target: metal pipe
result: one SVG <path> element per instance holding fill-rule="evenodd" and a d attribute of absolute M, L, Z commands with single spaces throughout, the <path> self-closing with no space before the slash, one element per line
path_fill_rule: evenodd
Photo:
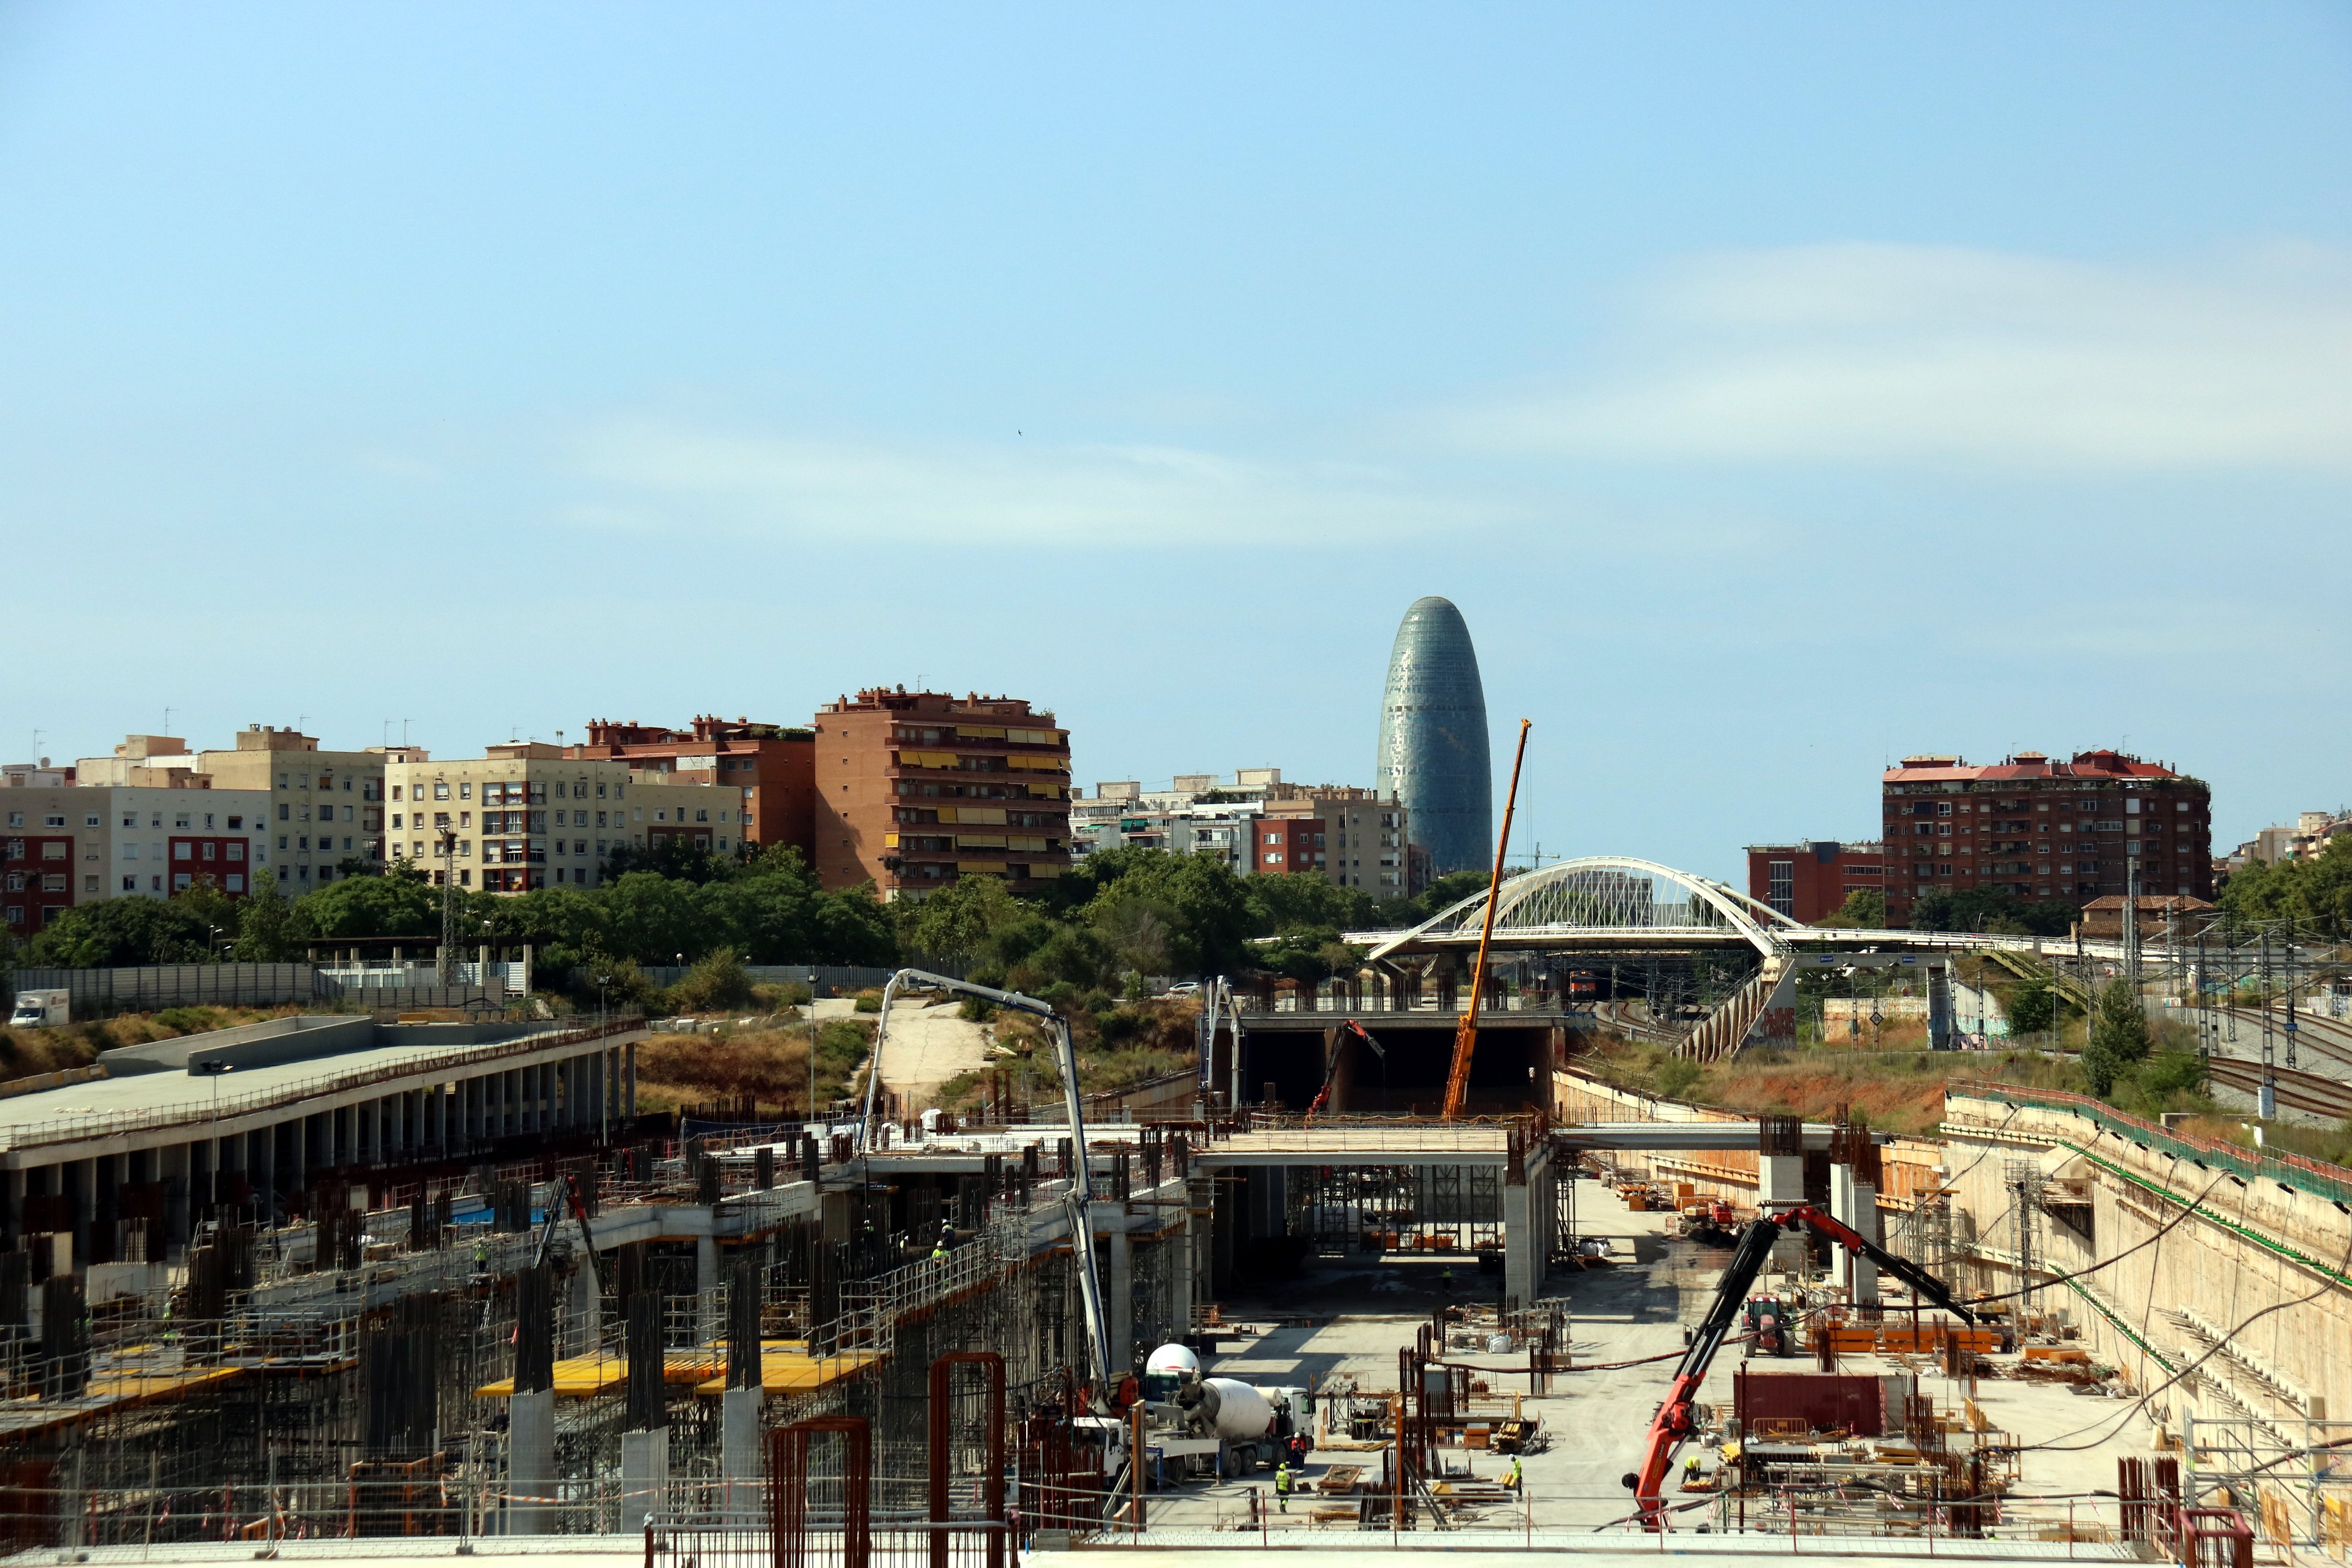
<path fill-rule="evenodd" d="M 885 985 L 874 1048 L 869 1060 L 866 1109 L 859 1131 L 860 1155 L 871 1153 L 875 1106 L 889 1006 L 904 983 L 916 982 L 926 987 L 972 995 L 1045 1020 L 1054 1031 L 1073 1152 L 1071 1186 L 1064 1200 L 1078 1270 L 1098 1401 L 1108 1400 L 1115 1376 L 1109 1363 L 1108 1322 L 1091 1225 L 1092 1192 L 1073 1037 L 1066 1020 L 1049 1005 L 1025 995 L 908 968 L 896 972 Z"/>

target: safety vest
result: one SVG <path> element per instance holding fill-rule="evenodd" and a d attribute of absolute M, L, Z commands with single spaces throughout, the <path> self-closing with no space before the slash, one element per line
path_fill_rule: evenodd
<path fill-rule="evenodd" d="M 1288 1466 L 1285 1464 L 1277 1467 L 1276 1474 L 1276 1486 L 1278 1493 L 1286 1495 L 1292 1490 L 1292 1479 Z"/>

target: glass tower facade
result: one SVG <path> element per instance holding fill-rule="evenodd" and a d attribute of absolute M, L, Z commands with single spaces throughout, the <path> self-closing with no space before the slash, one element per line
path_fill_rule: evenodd
<path fill-rule="evenodd" d="M 1433 873 L 1489 869 L 1494 851 L 1491 768 L 1486 712 L 1475 652 L 1465 619 L 1451 601 L 1432 595 L 1416 601 L 1406 613 L 1395 637 L 1381 709 L 1375 786 L 1396 796 L 1407 808 L 1410 837 L 1431 854 Z"/>

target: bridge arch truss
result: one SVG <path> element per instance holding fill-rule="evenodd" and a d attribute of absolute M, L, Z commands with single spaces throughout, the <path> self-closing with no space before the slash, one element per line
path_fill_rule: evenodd
<path fill-rule="evenodd" d="M 1786 954 L 1790 943 L 1810 929 L 1737 889 L 1655 862 L 1601 855 L 1565 860 L 1505 879 L 1496 898 L 1495 934 L 1498 945 L 1521 950 L 1552 944 L 1574 946 L 1600 940 L 1639 942 L 1662 947 L 1746 943 L 1766 957 Z M 1480 936 L 1489 893 L 1483 891 L 1458 902 L 1409 931 L 1387 934 L 1369 953 L 1375 961 L 1399 952 L 1475 944 Z"/>

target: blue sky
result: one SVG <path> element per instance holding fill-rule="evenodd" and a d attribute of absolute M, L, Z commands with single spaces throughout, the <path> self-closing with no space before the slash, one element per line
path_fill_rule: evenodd
<path fill-rule="evenodd" d="M 860 683 L 908 681 L 1032 696 L 1071 726 L 1082 781 L 1278 764 L 1290 777 L 1365 780 L 1396 618 L 1423 592 L 1455 599 L 1480 645 L 1499 754 L 1517 716 L 1534 719 L 1523 847 L 1638 854 L 1732 877 L 1745 841 L 1872 832 L 1877 767 L 1893 754 L 2124 744 L 2213 780 L 2221 838 L 2352 796 L 2343 559 L 2352 418 L 2352 13 L 2334 5 L 1861 6 L 130 6 L 0 3 L 0 522 L 9 604 L 0 752 L 74 757 L 164 722 L 200 743 L 299 717 L 333 746 L 408 737 L 447 755 L 610 717 L 679 722 L 698 710 L 793 721 Z"/>

